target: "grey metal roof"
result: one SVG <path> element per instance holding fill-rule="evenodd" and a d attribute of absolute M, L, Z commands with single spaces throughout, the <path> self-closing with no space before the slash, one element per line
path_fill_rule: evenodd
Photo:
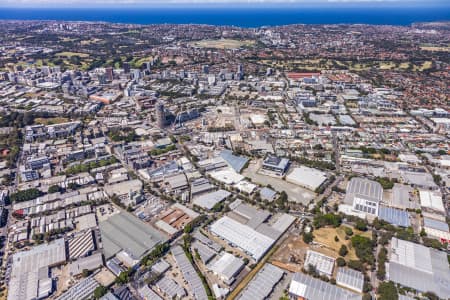
<path fill-rule="evenodd" d="M 231 193 L 225 190 L 220 189 L 220 190 L 210 193 L 202 194 L 202 195 L 195 198 L 194 197 L 193 203 L 203 208 L 210 209 L 211 209 L 218 203 L 222 201 L 232 194 Z"/>
<path fill-rule="evenodd" d="M 249 159 L 245 157 L 242 157 L 234 155 L 232 151 L 228 150 L 223 150 L 220 154 L 220 155 L 236 172 L 240 173 L 243 168 L 248 161 Z"/>
<path fill-rule="evenodd" d="M 112 216 L 99 224 L 104 252 L 106 259 L 110 258 L 123 249 L 125 251 L 137 259 L 141 258 L 141 257 L 158 244 L 166 241 L 168 238 L 158 231 L 127 212 L 120 212 L 120 213 Z"/>
<path fill-rule="evenodd" d="M 265 264 L 263 267 L 250 282 L 244 290 L 238 300 L 261 300 L 265 299 L 269 296 L 273 289 L 276 284 L 280 281 L 284 274 L 283 270 L 277 267 L 270 264 Z"/>
<path fill-rule="evenodd" d="M 91 297 L 94 291 L 99 285 L 99 283 L 93 278 L 93 274 L 73 286 L 68 290 L 56 299 L 59 300 L 73 300 L 77 299 L 82 300 Z"/>
<path fill-rule="evenodd" d="M 440 221 L 424 217 L 424 226 L 427 227 L 439 230 L 446 232 L 449 232 L 449 226 L 447 223 Z"/>
<path fill-rule="evenodd" d="M 243 259 L 236 257 L 232 254 L 225 252 L 223 252 L 219 258 L 210 264 L 210 269 L 214 272 L 227 279 L 225 280 L 230 280 L 237 275 L 239 271 L 243 268 L 244 264 Z"/>
<path fill-rule="evenodd" d="M 200 258 L 205 264 L 209 262 L 217 253 L 218 252 L 216 252 L 204 244 L 197 240 L 192 243 L 192 248 L 197 250 L 198 254 L 199 254 Z"/>
<path fill-rule="evenodd" d="M 374 201 L 378 202 L 382 200 L 383 190 L 382 186 L 378 182 L 362 178 L 355 177 L 350 180 L 348 184 L 346 192 L 346 197 L 352 197 L 356 196 L 365 198 Z"/>
<path fill-rule="evenodd" d="M 182 298 L 186 296 L 186 292 L 183 287 L 177 284 L 174 280 L 166 276 L 161 278 L 158 282 L 154 285 L 171 299 L 175 297 Z"/>
<path fill-rule="evenodd" d="M 364 280 L 364 276 L 362 273 L 352 269 L 346 268 L 339 268 L 337 274 L 336 281 L 338 285 L 341 285 L 355 290 L 360 292 L 363 290 Z"/>
<path fill-rule="evenodd" d="M 276 193 L 277 192 L 269 188 L 265 187 L 260 190 L 260 194 L 263 199 L 271 200 L 275 197 Z"/>
<path fill-rule="evenodd" d="M 406 241 L 400 240 L 396 238 L 392 238 L 391 243 L 391 255 L 389 263 L 387 275 L 388 279 L 402 285 L 410 287 L 423 292 L 429 291 L 433 292 L 441 298 L 447 298 L 450 294 L 450 270 L 448 265 L 447 256 L 445 252 L 426 247 L 422 245 Z"/>
<path fill-rule="evenodd" d="M 378 212 L 378 214 L 379 218 L 385 221 L 397 226 L 408 227 L 410 226 L 409 213 L 405 211 L 398 209 L 389 207 L 381 206 L 380 205 Z"/>
<path fill-rule="evenodd" d="M 203 244 L 207 246 L 216 252 L 219 252 L 222 248 L 223 247 L 219 244 L 213 241 L 198 231 L 195 231 L 193 235 L 194 238 Z"/>
<path fill-rule="evenodd" d="M 302 297 L 309 300 L 361 300 L 362 296 L 353 292 L 344 289 L 331 284 L 312 277 L 301 273 L 295 273 L 292 279 L 289 289 L 289 294 L 295 297 Z"/>
<path fill-rule="evenodd" d="M 186 280 L 193 294 L 195 299 L 202 300 L 207 300 L 208 298 L 202 282 L 199 276 L 190 262 L 186 256 L 181 246 L 177 246 L 173 247 L 171 251 L 172 254 L 183 275 L 184 279 Z"/>

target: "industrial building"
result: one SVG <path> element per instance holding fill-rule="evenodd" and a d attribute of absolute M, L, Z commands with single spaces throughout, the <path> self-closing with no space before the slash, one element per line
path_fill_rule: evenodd
<path fill-rule="evenodd" d="M 441 298 L 447 298 L 450 294 L 450 271 L 446 253 L 411 242 L 398 239 L 393 237 L 391 241 L 390 258 L 387 268 L 387 279 L 404 286 L 409 287 L 421 292 L 432 292 Z"/>
<path fill-rule="evenodd" d="M 289 296 L 293 299 L 318 300 L 363 300 L 361 295 L 339 287 L 330 283 L 315 278 L 301 273 L 295 273 L 290 284 L 289 289 Z"/>
<path fill-rule="evenodd" d="M 306 270 L 310 267 L 308 266 L 313 266 L 320 275 L 327 275 L 325 276 L 331 277 L 333 273 L 333 271 L 335 259 L 318 252 L 310 250 L 307 250 L 305 261 L 304 264 Z"/>
<path fill-rule="evenodd" d="M 266 253 L 273 244 L 276 241 L 258 232 L 252 228 L 236 221 L 227 216 L 226 215 L 212 224 L 210 228 L 212 233 L 226 240 L 230 243 L 238 247 L 251 256 L 257 261 Z"/>
<path fill-rule="evenodd" d="M 364 218 L 368 215 L 373 217 L 378 216 L 379 205 L 382 200 L 383 196 L 383 188 L 378 182 L 370 180 L 363 178 L 353 177 L 349 182 L 347 187 L 345 196 L 344 203 L 339 206 L 339 210 L 347 214 L 355 215 Z"/>
<path fill-rule="evenodd" d="M 121 212 L 110 217 L 99 224 L 101 234 L 104 253 L 106 259 L 110 258 L 122 251 L 126 252 L 135 259 L 140 259 L 157 245 L 166 241 L 168 238 L 158 231 L 127 212 Z"/>
<path fill-rule="evenodd" d="M 262 169 L 266 171 L 268 171 L 278 176 L 283 176 L 287 171 L 289 167 L 290 162 L 289 159 L 285 158 L 281 158 L 274 156 L 268 155 L 264 160 L 262 164 Z"/>
<path fill-rule="evenodd" d="M 193 199 L 193 204 L 200 207 L 205 209 L 210 210 L 217 204 L 221 202 L 231 195 L 231 193 L 225 190 L 220 189 L 220 190 L 211 193 L 207 193 L 199 196 Z"/>
<path fill-rule="evenodd" d="M 405 228 L 410 226 L 411 225 L 409 217 L 409 213 L 406 211 L 394 208 L 381 205 L 379 206 L 378 215 L 379 219 L 383 220 L 392 224 L 396 226 L 405 227 Z"/>
<path fill-rule="evenodd" d="M 364 276 L 361 272 L 348 268 L 339 268 L 337 272 L 336 281 L 337 284 L 344 287 L 355 291 L 361 293 L 363 292 L 364 280 Z"/>
<path fill-rule="evenodd" d="M 444 213 L 445 209 L 443 203 L 442 194 L 438 191 L 420 190 L 419 193 L 420 203 L 421 207 L 430 210 Z"/>
<path fill-rule="evenodd" d="M 263 267 L 255 276 L 250 282 L 237 299 L 240 300 L 262 300 L 267 299 L 272 292 L 277 283 L 283 278 L 284 274 L 283 270 L 273 265 L 269 264 L 265 264 Z"/>
<path fill-rule="evenodd" d="M 240 173 L 245 166 L 249 160 L 248 158 L 235 155 L 234 155 L 232 151 L 228 150 L 223 150 L 220 154 L 220 155 L 226 162 L 229 166 L 233 168 L 236 172 Z"/>
<path fill-rule="evenodd" d="M 208 268 L 222 280 L 225 284 L 230 285 L 232 284 L 239 273 L 245 266 L 244 261 L 240 258 L 234 256 L 234 255 L 227 252 L 223 252 L 219 257 L 208 266 Z"/>
<path fill-rule="evenodd" d="M 326 173 L 309 167 L 301 166 L 302 167 L 297 167 L 292 170 L 286 177 L 286 181 L 287 181 L 300 186 L 308 189 L 314 191 L 318 188 L 327 180 Z"/>
<path fill-rule="evenodd" d="M 429 218 L 425 217 L 424 216 L 423 221 L 424 221 L 423 228 L 428 236 L 437 238 L 439 239 L 441 243 L 449 243 L 450 241 L 450 237 L 449 226 L 446 222 Z"/>
<path fill-rule="evenodd" d="M 10 279 L 8 289 L 8 300 L 30 300 L 46 298 L 53 292 L 53 281 L 51 277 L 49 268 L 66 263 L 66 253 L 65 240 L 61 238 L 46 244 L 38 245 L 27 251 L 18 252 L 12 256 L 12 262 Z"/>
<path fill-rule="evenodd" d="M 179 267 L 184 278 L 190 288 L 195 299 L 200 300 L 207 300 L 208 298 L 204 287 L 202 281 L 184 252 L 181 246 L 176 246 L 172 248 L 171 252 L 176 262 Z"/>

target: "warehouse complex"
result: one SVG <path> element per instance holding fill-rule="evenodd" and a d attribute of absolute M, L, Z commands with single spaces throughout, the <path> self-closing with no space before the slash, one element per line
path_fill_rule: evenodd
<path fill-rule="evenodd" d="M 51 277 L 49 268 L 55 266 L 62 264 L 66 262 L 66 251 L 65 242 L 63 237 L 48 244 L 44 244 L 34 247 L 30 250 L 17 253 L 12 256 L 12 263 L 11 278 L 9 283 L 8 296 L 8 300 L 31 300 L 45 298 L 49 296 L 53 291 L 53 281 Z"/>
<path fill-rule="evenodd" d="M 447 256 L 445 252 L 440 251 L 407 241 L 401 240 L 394 237 L 391 241 L 391 254 L 387 269 L 387 275 L 388 279 L 404 286 L 410 287 L 422 292 L 430 291 L 442 298 L 447 298 L 450 294 L 450 270 L 448 265 Z"/>
<path fill-rule="evenodd" d="M 99 224 L 102 237 L 102 241 L 106 260 L 123 251 L 134 259 L 140 259 L 155 246 L 166 241 L 168 239 L 162 233 L 144 223 L 127 212 L 121 212 L 114 215 Z"/>
<path fill-rule="evenodd" d="M 332 300 L 361 300 L 362 296 L 361 295 L 336 286 L 330 283 L 322 281 L 313 277 L 306 275 L 302 273 L 295 273 L 289 287 L 289 294 L 291 298 L 298 299 L 306 299 L 317 300 L 321 299 Z"/>

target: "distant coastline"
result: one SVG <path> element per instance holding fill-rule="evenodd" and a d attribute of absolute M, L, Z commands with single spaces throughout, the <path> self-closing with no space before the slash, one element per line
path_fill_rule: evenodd
<path fill-rule="evenodd" d="M 122 9 L 111 8 L 105 9 L 56 9 L 6 8 L 2 7 L 0 11 L 0 20 L 44 20 L 67 21 L 102 21 L 116 23 L 141 24 L 192 24 L 229 25 L 241 27 L 254 27 L 299 24 L 362 24 L 385 25 L 409 25 L 417 22 L 450 21 L 450 9 L 437 7 L 427 8 L 420 7 L 399 9 L 390 7 L 378 8 L 255 8 L 181 8 L 170 9 L 166 8 Z"/>

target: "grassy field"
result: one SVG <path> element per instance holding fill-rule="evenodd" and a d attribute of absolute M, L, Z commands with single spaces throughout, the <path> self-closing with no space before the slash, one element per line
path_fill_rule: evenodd
<path fill-rule="evenodd" d="M 345 258 L 347 260 L 352 259 L 357 259 L 354 248 L 352 248 L 350 239 L 345 241 L 345 235 L 346 235 L 344 230 L 345 226 L 343 225 L 337 228 L 321 228 L 313 232 L 314 237 L 314 241 L 323 245 L 329 250 L 333 251 L 337 255 L 334 257 L 338 257 L 338 251 L 342 245 L 346 245 L 349 251 Z M 371 232 L 362 232 L 352 228 L 353 232 L 353 235 L 358 235 L 365 236 L 371 238 Z M 339 241 L 335 242 L 335 236 L 338 236 Z"/>
<path fill-rule="evenodd" d="M 240 48 L 244 46 L 251 46 L 256 42 L 249 40 L 241 40 L 225 39 L 222 39 L 218 40 L 203 40 L 191 43 L 189 44 L 194 47 L 205 48 L 227 49 L 235 49 Z"/>
<path fill-rule="evenodd" d="M 377 68 L 381 70 L 404 70 L 410 68 L 414 71 L 423 71 L 432 68 L 432 61 L 425 61 L 424 63 L 416 65 L 409 62 L 380 61 L 366 62 L 355 62 L 331 59 L 305 59 L 303 60 L 289 60 L 285 61 L 267 60 L 262 60 L 259 62 L 267 66 L 278 68 L 283 68 L 294 71 L 298 70 L 307 71 L 319 71 L 325 69 L 346 69 L 352 71 L 361 71 L 368 70 L 372 68 Z"/>
<path fill-rule="evenodd" d="M 55 124 L 64 123 L 69 121 L 68 118 L 58 117 L 54 117 L 56 118 L 36 118 L 35 121 L 36 124 L 50 125 Z"/>
<path fill-rule="evenodd" d="M 90 55 L 85 53 L 71 52 L 62 52 L 55 54 L 55 56 L 60 57 L 64 57 L 69 58 L 75 56 L 77 56 L 81 58 L 88 58 L 89 56 Z"/>
<path fill-rule="evenodd" d="M 421 50 L 435 52 L 450 52 L 450 46 L 444 47 L 446 46 L 442 46 L 426 45 L 422 45 L 424 46 L 420 46 Z"/>

